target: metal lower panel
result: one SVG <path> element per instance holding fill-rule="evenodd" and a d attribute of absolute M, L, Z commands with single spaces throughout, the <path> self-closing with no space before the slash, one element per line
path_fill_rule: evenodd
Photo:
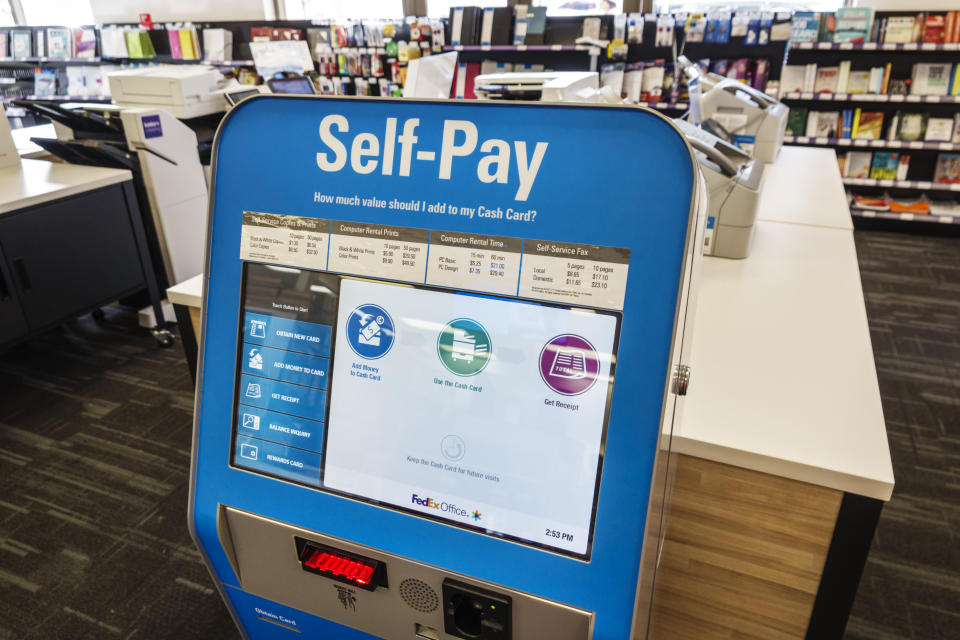
<path fill-rule="evenodd" d="M 224 551 L 235 565 L 244 592 L 389 640 L 411 640 L 418 624 L 438 631 L 438 640 L 455 640 L 455 636 L 444 634 L 442 580 L 449 578 L 512 597 L 512 637 L 521 640 L 591 640 L 593 630 L 593 613 L 431 566 L 226 506 L 220 505 L 221 544 L 231 543 Z M 388 587 L 367 591 L 307 572 L 301 568 L 295 542 L 296 537 L 381 561 L 387 564 Z"/>

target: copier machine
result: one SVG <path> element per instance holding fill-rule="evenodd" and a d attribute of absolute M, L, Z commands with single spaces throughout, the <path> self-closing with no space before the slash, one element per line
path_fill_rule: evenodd
<path fill-rule="evenodd" d="M 597 72 L 579 72 L 549 71 L 547 72 L 504 72 L 478 75 L 474 81 L 474 91 L 479 99 L 506 99 L 537 100 L 545 102 L 597 102 L 593 98 L 599 91 L 599 76 Z"/>
<path fill-rule="evenodd" d="M 675 123 L 687 139 L 695 154 L 706 183 L 709 197 L 709 204 L 703 250 L 705 255 L 728 258 L 741 259 L 748 256 L 753 235 L 761 187 L 764 164 L 757 158 L 751 158 L 749 154 L 701 128 L 681 119 L 675 119 Z"/>
<path fill-rule="evenodd" d="M 770 163 L 775 161 L 782 145 L 788 119 L 789 109 L 783 104 L 760 91 L 735 79 L 726 78 L 714 73 L 704 73 L 685 56 L 679 56 L 678 61 L 689 79 L 697 79 L 699 90 L 691 88 L 691 113 L 699 117 L 692 118 L 695 124 L 705 121 L 713 121 L 719 124 L 731 134 L 730 140 L 763 162 Z M 699 100 L 693 94 L 699 92 Z"/>
<path fill-rule="evenodd" d="M 224 85 L 219 72 L 211 67 L 160 66 L 115 72 L 107 76 L 115 104 L 69 103 L 39 99 L 24 99 L 14 103 L 52 120 L 57 139 L 34 138 L 33 142 L 67 162 L 128 169 L 133 173 L 142 212 L 151 214 L 144 219 L 156 274 L 162 287 L 189 279 L 202 271 L 208 193 L 203 158 L 208 158 L 214 132 L 226 108 Z"/>

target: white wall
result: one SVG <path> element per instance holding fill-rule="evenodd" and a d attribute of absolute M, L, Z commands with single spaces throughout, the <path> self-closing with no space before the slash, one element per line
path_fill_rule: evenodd
<path fill-rule="evenodd" d="M 960 9 L 960 1 L 956 0 L 857 0 L 854 6 L 863 7 L 871 7 L 878 11 L 902 11 L 907 12 L 936 11 L 950 11 Z"/>
<path fill-rule="evenodd" d="M 263 0 L 90 0 L 94 17 L 97 23 L 125 22 L 138 22 L 139 13 L 150 13 L 153 21 L 157 23 L 177 21 L 209 21 L 262 20 L 272 18 L 268 13 Z M 272 5 L 272 0 L 268 0 L 268 5 Z"/>

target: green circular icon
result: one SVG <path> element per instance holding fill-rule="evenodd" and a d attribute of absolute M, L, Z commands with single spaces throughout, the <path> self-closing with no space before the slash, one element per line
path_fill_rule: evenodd
<path fill-rule="evenodd" d="M 439 334 L 437 344 L 438 355 L 443 365 L 453 374 L 466 377 L 478 374 L 487 364 L 491 358 L 492 346 L 490 337 L 484 327 L 474 320 L 467 318 L 458 318 L 447 323 Z"/>

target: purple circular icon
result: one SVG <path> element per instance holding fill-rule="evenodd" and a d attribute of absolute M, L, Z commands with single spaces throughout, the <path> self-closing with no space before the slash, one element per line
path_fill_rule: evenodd
<path fill-rule="evenodd" d="M 563 334 L 553 338 L 543 348 L 540 355 L 540 372 L 545 383 L 553 390 L 564 395 L 576 395 L 586 392 L 596 381 L 600 367 L 599 357 L 592 344 L 581 336 L 570 334 Z"/>

